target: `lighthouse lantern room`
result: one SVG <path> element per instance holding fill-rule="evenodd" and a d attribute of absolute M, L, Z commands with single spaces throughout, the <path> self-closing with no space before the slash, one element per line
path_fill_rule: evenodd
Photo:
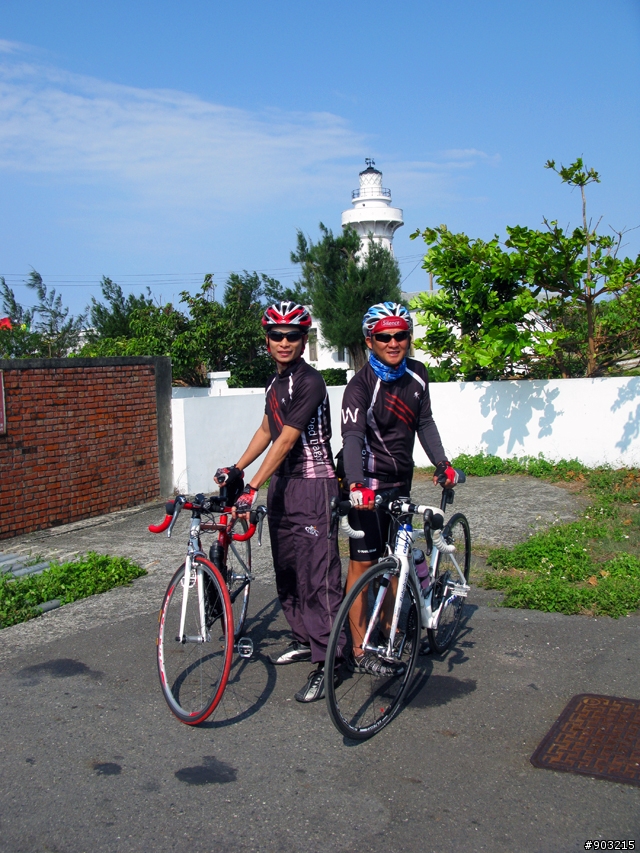
<path fill-rule="evenodd" d="M 378 244 L 393 253 L 392 242 L 395 231 L 404 224 L 402 209 L 391 207 L 391 191 L 382 186 L 382 173 L 376 168 L 374 159 L 366 158 L 366 167 L 359 175 L 360 187 L 352 192 L 352 209 L 345 210 L 342 214 L 342 227 L 352 226 L 361 238 L 362 254 L 367 255 L 370 237 Z"/>

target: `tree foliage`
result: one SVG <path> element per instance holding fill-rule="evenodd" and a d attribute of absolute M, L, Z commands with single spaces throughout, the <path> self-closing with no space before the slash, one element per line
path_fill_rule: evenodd
<path fill-rule="evenodd" d="M 422 236 L 429 247 L 422 267 L 436 275 L 441 289 L 434 294 L 421 294 L 413 303 L 421 311 L 420 320 L 427 328 L 424 337 L 415 344 L 429 351 L 437 363 L 434 379 L 487 379 L 518 376 L 594 376 L 621 369 L 640 355 L 640 334 L 637 316 L 640 282 L 640 255 L 635 259 L 618 257 L 624 232 L 613 231 L 613 236 L 599 234 L 587 219 L 585 186 L 600 180 L 598 173 L 585 167 L 580 157 L 569 166 L 557 168 L 552 160 L 545 167 L 556 171 L 564 183 L 580 188 L 582 200 L 582 226 L 567 232 L 554 220 L 544 220 L 545 231 L 518 226 L 507 227 L 507 238 L 502 244 L 497 236 L 487 243 L 449 232 L 445 226 L 418 231 L 410 237 Z"/>
<path fill-rule="evenodd" d="M 370 239 L 368 253 L 360 259 L 361 242 L 357 232 L 351 228 L 345 229 L 340 235 L 334 236 L 331 230 L 320 223 L 321 239 L 316 243 L 309 241 L 301 231 L 297 231 L 297 246 L 290 259 L 302 267 L 302 276 L 298 286 L 302 292 L 303 301 L 309 301 L 314 317 L 318 320 L 324 337 L 330 345 L 349 350 L 356 371 L 366 363 L 366 350 L 362 333 L 362 318 L 367 308 L 378 302 L 389 300 L 398 302 L 402 300 L 398 264 L 390 253 Z"/>
<path fill-rule="evenodd" d="M 126 312 L 127 334 L 112 337 L 97 336 L 83 347 L 80 356 L 144 355 L 171 356 L 174 383 L 193 386 L 208 386 L 207 372 L 231 371 L 230 387 L 262 386 L 273 370 L 273 363 L 266 349 L 261 319 L 265 303 L 287 298 L 293 291 L 282 290 L 277 281 L 264 275 L 246 272 L 240 274 L 232 273 L 227 280 L 222 303 L 216 301 L 213 276 L 208 274 L 196 295 L 183 290 L 180 300 L 187 310 L 181 311 L 170 304 L 159 306 L 143 297 L 128 310 L 128 302 L 123 305 L 117 290 L 110 288 L 108 294 L 116 294 L 111 301 L 107 320 L 114 323 Z"/>
<path fill-rule="evenodd" d="M 46 357 L 65 357 L 78 345 L 85 320 L 85 314 L 74 317 L 68 308 L 63 305 L 61 296 L 53 289 L 49 290 L 38 272 L 32 270 L 26 284 L 37 296 L 37 304 L 32 308 L 25 308 L 18 303 L 12 289 L 8 287 L 4 278 L 0 278 L 0 292 L 4 311 L 11 321 L 12 329 L 0 328 L 0 356 L 7 358 Z"/>
<path fill-rule="evenodd" d="M 547 353 L 552 343 L 548 334 L 538 327 L 533 313 L 537 302 L 526 284 L 526 268 L 521 257 L 502 248 L 497 235 L 492 241 L 472 240 L 463 233 L 454 234 L 444 225 L 421 232 L 430 247 L 425 257 L 424 267 L 437 276 L 440 289 L 432 293 L 420 293 L 412 302 L 412 306 L 419 309 L 419 322 L 427 327 L 423 337 L 415 340 L 415 347 L 427 350 L 438 365 L 430 371 L 436 380 L 489 380 L 518 374 L 522 364 Z"/>
<path fill-rule="evenodd" d="M 142 311 L 154 305 L 150 291 L 147 287 L 147 295 L 142 294 L 138 295 L 130 294 L 125 298 L 121 286 L 114 282 L 109 278 L 103 275 L 100 285 L 104 302 L 100 302 L 92 296 L 89 311 L 89 321 L 88 340 L 95 340 L 109 338 L 126 338 L 131 337 L 131 319 L 136 311 Z"/>

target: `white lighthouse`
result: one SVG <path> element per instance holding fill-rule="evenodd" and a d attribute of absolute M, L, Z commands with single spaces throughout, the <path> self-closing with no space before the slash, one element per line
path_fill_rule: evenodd
<path fill-rule="evenodd" d="M 391 193 L 389 189 L 382 187 L 382 174 L 375 166 L 374 160 L 366 158 L 367 168 L 359 173 L 359 189 L 352 191 L 352 209 L 345 210 L 342 214 L 342 227 L 352 226 L 360 236 L 364 255 L 368 250 L 368 238 L 371 234 L 374 241 L 393 254 L 392 243 L 395 231 L 404 224 L 402 209 L 391 207 Z"/>

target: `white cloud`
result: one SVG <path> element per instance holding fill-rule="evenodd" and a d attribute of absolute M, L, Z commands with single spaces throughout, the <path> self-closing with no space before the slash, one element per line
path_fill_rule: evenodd
<path fill-rule="evenodd" d="M 227 208 L 250 199 L 261 205 L 293 193 L 322 195 L 344 178 L 344 160 L 359 159 L 366 146 L 364 137 L 353 131 L 342 117 L 326 113 L 284 113 L 273 109 L 255 113 L 204 101 L 196 96 L 176 91 L 138 89 L 70 74 L 47 66 L 6 58 L 19 50 L 7 42 L 0 44 L 5 56 L 0 65 L 0 169 L 62 177 L 68 181 L 115 184 L 142 203 L 161 199 L 185 206 L 205 197 Z"/>
<path fill-rule="evenodd" d="M 360 162 L 371 146 L 371 140 L 354 130 L 344 118 L 330 113 L 286 113 L 275 109 L 254 112 L 208 102 L 192 94 L 172 90 L 142 89 L 71 74 L 42 61 L 32 61 L 36 51 L 16 43 L 0 41 L 0 169 L 61 182 L 68 188 L 84 185 L 117 197 L 118 205 L 149 209 L 158 205 L 182 209 L 205 208 L 213 214 L 240 209 L 250 203 L 258 208 L 307 205 L 347 197 L 345 190 L 355 184 L 353 161 Z M 440 152 L 431 160 L 409 161 L 385 159 L 383 166 L 392 176 L 394 195 L 448 196 L 457 185 L 456 173 L 495 159 L 474 148 Z"/>

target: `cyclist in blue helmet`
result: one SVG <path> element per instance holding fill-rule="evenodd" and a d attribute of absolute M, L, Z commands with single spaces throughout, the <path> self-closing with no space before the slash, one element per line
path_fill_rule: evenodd
<path fill-rule="evenodd" d="M 375 492 L 398 487 L 403 495 L 409 495 L 413 473 L 413 450 L 416 434 L 436 470 L 433 483 L 448 487 L 454 484 L 455 476 L 445 453 L 431 410 L 427 370 L 424 364 L 408 357 L 413 323 L 407 307 L 393 302 L 383 302 L 370 307 L 363 319 L 363 332 L 370 360 L 348 383 L 342 402 L 342 426 L 344 467 L 352 502 L 359 507 L 350 511 L 349 520 L 352 528 L 364 530 L 364 539 L 350 539 L 350 558 L 346 590 L 382 555 L 388 532 L 388 515 L 383 512 L 365 512 L 374 509 Z M 391 675 L 395 664 L 385 664 L 374 656 L 354 652 L 353 666 L 376 675 Z M 354 605 L 350 615 L 353 637 L 360 630 L 358 608 Z"/>

